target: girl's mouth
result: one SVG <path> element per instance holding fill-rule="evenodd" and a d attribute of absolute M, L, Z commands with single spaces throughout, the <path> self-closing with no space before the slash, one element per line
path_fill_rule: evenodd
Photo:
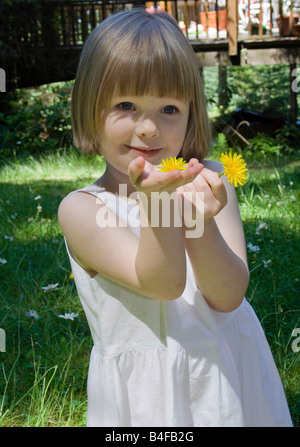
<path fill-rule="evenodd" d="M 139 156 L 141 156 L 145 158 L 149 158 L 154 157 L 161 151 L 161 148 L 142 148 L 127 146 L 129 150 Z"/>

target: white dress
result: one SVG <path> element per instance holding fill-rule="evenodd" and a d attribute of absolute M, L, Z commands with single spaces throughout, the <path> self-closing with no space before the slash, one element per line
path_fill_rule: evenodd
<path fill-rule="evenodd" d="M 182 427 L 293 426 L 280 378 L 262 328 L 251 306 L 245 299 L 237 309 L 229 313 L 223 313 L 212 310 L 207 304 L 196 285 L 190 262 L 187 257 L 187 282 L 182 296 L 172 301 L 162 301 L 147 298 L 121 286 L 98 274 L 93 278 L 76 263 L 68 251 L 76 285 L 92 335 L 94 345 L 91 354 L 88 381 L 88 401 L 87 426 L 124 427 Z M 83 189 L 97 196 L 125 222 L 137 236 L 139 235 L 138 220 L 138 206 L 93 185 Z"/>

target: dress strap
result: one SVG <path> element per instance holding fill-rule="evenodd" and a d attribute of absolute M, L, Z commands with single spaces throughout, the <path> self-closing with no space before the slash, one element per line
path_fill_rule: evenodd
<path fill-rule="evenodd" d="M 88 193 L 97 197 L 99 193 L 104 192 L 105 190 L 105 188 L 97 186 L 98 185 L 92 184 L 74 191 L 71 193 L 82 192 Z"/>

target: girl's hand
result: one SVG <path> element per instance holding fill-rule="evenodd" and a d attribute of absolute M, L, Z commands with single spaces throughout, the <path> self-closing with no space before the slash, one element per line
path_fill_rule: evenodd
<path fill-rule="evenodd" d="M 128 171 L 130 181 L 137 191 L 142 192 L 149 196 L 153 192 L 160 192 L 164 191 L 171 192 L 175 191 L 179 187 L 188 184 L 194 180 L 203 169 L 203 165 L 199 163 L 197 159 L 191 159 L 187 165 L 187 169 L 182 171 L 178 170 L 174 170 L 167 172 L 159 172 L 157 167 L 148 162 L 142 157 L 138 157 L 129 164 Z"/>
<path fill-rule="evenodd" d="M 203 168 L 200 174 L 196 177 L 192 183 L 178 187 L 177 191 L 185 202 L 186 200 L 190 206 L 183 207 L 185 216 L 183 216 L 185 222 L 194 221 L 195 217 L 200 214 L 204 214 L 204 222 L 208 222 L 218 214 L 225 206 L 227 202 L 227 195 L 225 185 L 217 173 L 206 168 Z M 200 192 L 204 193 L 204 198 L 202 194 L 196 194 Z"/>

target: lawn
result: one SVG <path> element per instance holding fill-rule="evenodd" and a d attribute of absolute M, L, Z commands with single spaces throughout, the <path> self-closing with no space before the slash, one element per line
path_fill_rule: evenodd
<path fill-rule="evenodd" d="M 74 150 L 67 150 L 58 154 L 41 157 L 30 157 L 21 161 L 9 161 L 1 166 L 0 175 L 1 188 L 0 267 L 1 284 L 0 299 L 0 327 L 6 332 L 6 352 L 0 352 L 0 425 L 8 426 L 84 426 L 86 407 L 86 382 L 91 344 L 91 339 L 84 314 L 78 299 L 64 245 L 64 241 L 57 220 L 57 209 L 61 199 L 70 191 L 90 183 L 97 179 L 105 166 L 101 157 L 94 158 L 79 154 Z M 245 228 L 251 277 L 247 298 L 255 309 L 264 328 L 283 382 L 295 426 L 299 425 L 299 351 L 295 330 L 300 327 L 299 284 L 299 222 L 298 218 L 299 200 L 299 163 L 296 156 L 270 158 L 259 162 L 249 157 L 249 180 L 243 188 L 238 188 L 241 213 Z"/>

